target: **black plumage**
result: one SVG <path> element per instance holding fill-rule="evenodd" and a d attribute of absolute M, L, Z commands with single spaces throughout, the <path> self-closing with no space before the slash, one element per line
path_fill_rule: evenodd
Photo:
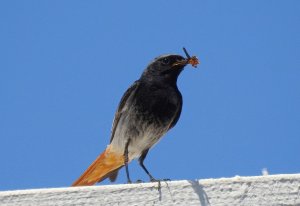
<path fill-rule="evenodd" d="M 125 135 L 116 137 L 122 139 L 115 143 L 118 147 L 125 148 L 127 142 L 129 141 L 128 148 L 128 160 L 138 158 L 141 165 L 150 177 L 151 180 L 154 180 L 143 164 L 143 162 L 150 148 L 170 129 L 176 124 L 180 116 L 182 108 L 182 96 L 177 86 L 177 79 L 186 64 L 185 58 L 179 55 L 164 55 L 155 59 L 144 71 L 141 76 L 125 93 L 122 98 L 115 116 L 110 143 L 114 145 L 115 132 L 118 127 L 125 127 Z M 125 122 L 123 126 L 119 123 L 123 116 L 129 117 Z M 181 64 L 176 64 L 180 62 L 184 62 Z M 132 150 L 137 150 L 137 152 L 133 152 Z"/>
<path fill-rule="evenodd" d="M 144 161 L 151 147 L 158 142 L 165 133 L 170 129 L 175 126 L 180 116 L 182 108 L 182 96 L 177 86 L 177 81 L 178 77 L 186 65 L 190 64 L 195 67 L 199 62 L 195 56 L 190 57 L 184 48 L 187 58 L 177 55 L 163 55 L 158 57 L 151 62 L 143 72 L 139 80 L 135 81 L 124 94 L 120 102 L 114 118 L 111 135 L 110 143 L 106 149 L 88 168 L 79 179 L 74 182 L 72 186 L 88 185 L 92 185 L 107 178 L 113 181 L 117 178 L 118 170 L 125 165 L 128 182 L 131 182 L 129 175 L 128 164 L 132 159 L 138 159 L 141 166 L 148 175 L 151 181 L 155 180 L 144 165 Z"/>

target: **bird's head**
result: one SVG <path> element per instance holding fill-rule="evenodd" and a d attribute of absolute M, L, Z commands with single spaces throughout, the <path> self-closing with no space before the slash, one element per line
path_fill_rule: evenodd
<path fill-rule="evenodd" d="M 178 76 L 184 68 L 186 65 L 190 64 L 194 67 L 196 67 L 198 63 L 199 65 L 199 60 L 194 56 L 190 57 L 186 51 L 184 48 L 187 57 L 185 59 L 184 57 L 180 55 L 172 54 L 162 55 L 154 59 L 147 67 L 144 71 L 141 78 L 146 77 L 147 79 L 160 80 L 169 80 L 173 81 L 174 80 L 176 82 Z"/>

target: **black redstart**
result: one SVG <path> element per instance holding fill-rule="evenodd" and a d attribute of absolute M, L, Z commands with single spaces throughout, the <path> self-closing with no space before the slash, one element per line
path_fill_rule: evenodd
<path fill-rule="evenodd" d="M 79 179 L 74 182 L 72 186 L 92 185 L 105 179 L 108 178 L 112 181 L 116 179 L 119 169 L 125 165 L 128 182 L 131 182 L 128 169 L 128 163 L 132 160 L 138 158 L 140 165 L 150 178 L 151 182 L 156 180 L 149 172 L 146 168 L 143 162 L 150 148 L 159 141 L 164 134 L 176 124 L 180 116 L 182 105 L 182 96 L 177 86 L 177 78 L 187 64 L 191 64 L 195 68 L 199 62 L 195 56 L 190 57 L 184 48 L 187 58 L 177 55 L 172 54 L 159 56 L 152 61 L 143 72 L 139 80 L 135 81 L 124 94 L 120 102 L 114 118 L 110 142 L 106 149 L 88 168 Z"/>

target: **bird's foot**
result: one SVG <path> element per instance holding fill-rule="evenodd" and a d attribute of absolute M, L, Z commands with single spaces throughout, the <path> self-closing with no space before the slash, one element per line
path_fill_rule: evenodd
<path fill-rule="evenodd" d="M 170 181 L 172 180 L 168 178 L 162 179 L 158 179 L 152 178 L 151 177 L 150 182 L 157 182 L 166 181 Z"/>
<path fill-rule="evenodd" d="M 135 181 L 137 182 L 135 183 L 143 183 L 144 181 L 139 179 Z"/>
<path fill-rule="evenodd" d="M 158 184 L 157 188 L 160 193 L 161 191 L 161 182 L 164 181 L 162 182 L 171 181 L 170 179 L 156 179 L 152 177 L 150 180 L 152 182 L 157 182 Z"/>

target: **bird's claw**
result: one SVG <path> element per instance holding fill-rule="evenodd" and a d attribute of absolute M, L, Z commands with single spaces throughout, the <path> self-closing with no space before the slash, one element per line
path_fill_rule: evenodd
<path fill-rule="evenodd" d="M 138 183 L 142 183 L 145 182 L 139 179 L 135 182 Z"/>
<path fill-rule="evenodd" d="M 162 179 L 158 179 L 152 178 L 151 177 L 150 182 L 157 182 L 166 181 L 170 181 L 172 180 L 168 178 Z"/>

